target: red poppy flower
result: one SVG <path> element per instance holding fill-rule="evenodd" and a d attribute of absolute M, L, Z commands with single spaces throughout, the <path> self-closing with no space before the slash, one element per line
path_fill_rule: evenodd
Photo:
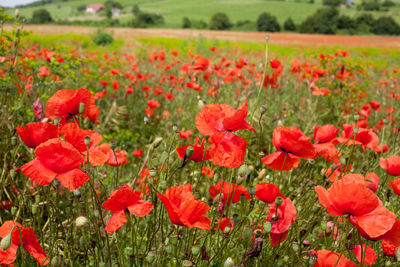
<path fill-rule="evenodd" d="M 27 176 L 39 185 L 48 185 L 56 178 L 60 181 L 62 185 L 66 187 L 71 191 L 75 190 L 86 183 L 89 179 L 88 175 L 82 170 L 78 168 L 84 160 L 80 152 L 67 142 L 57 138 L 55 138 L 47 141 L 38 146 L 35 150 L 36 158 L 21 167 L 21 171 Z"/>
<path fill-rule="evenodd" d="M 120 166 L 124 164 L 128 163 L 128 162 L 127 158 L 128 154 L 125 150 L 121 150 L 115 151 L 115 156 L 113 151 L 111 148 L 110 144 L 106 143 L 99 145 L 98 148 L 101 152 L 102 152 L 107 155 L 108 159 L 106 163 L 107 164 L 111 166 Z"/>
<path fill-rule="evenodd" d="M 224 206 L 228 199 L 230 203 L 235 203 L 239 201 L 240 201 L 241 195 L 244 195 L 246 200 L 250 199 L 251 195 L 247 192 L 246 188 L 241 185 L 236 184 L 223 181 L 220 181 L 215 185 L 210 186 L 209 191 L 210 194 L 213 199 L 219 194 L 223 193 L 222 201 Z"/>
<path fill-rule="evenodd" d="M 336 126 L 329 124 L 322 126 L 315 126 L 314 132 L 313 135 L 314 140 L 318 143 L 324 143 L 332 141 L 337 135 L 340 129 L 339 127 L 337 128 L 334 127 Z"/>
<path fill-rule="evenodd" d="M 164 194 L 158 193 L 157 197 L 161 200 L 168 212 L 169 217 L 172 223 L 175 224 L 185 226 L 191 228 L 195 227 L 196 228 L 207 230 L 211 229 L 211 220 L 203 215 L 211 209 L 207 204 L 199 200 L 196 200 L 191 192 L 191 185 L 187 184 L 184 185 L 168 188 Z"/>
<path fill-rule="evenodd" d="M 103 164 L 108 161 L 108 156 L 104 153 L 98 148 L 99 143 L 102 141 L 103 137 L 99 133 L 89 130 L 84 130 L 80 128 L 74 123 L 67 123 L 61 127 L 60 135 L 64 135 L 64 139 L 75 147 L 84 157 L 87 163 L 87 148 L 84 141 L 87 136 L 90 140 L 89 151 L 89 161 L 92 166 L 98 166 Z"/>
<path fill-rule="evenodd" d="M 343 255 L 332 251 L 326 250 L 319 250 L 317 251 L 313 251 L 313 254 L 316 254 L 317 258 L 317 260 L 314 266 L 315 267 L 357 267 L 357 265 Z"/>
<path fill-rule="evenodd" d="M 386 170 L 389 175 L 394 176 L 400 176 L 400 156 L 397 156 L 393 155 L 389 157 L 385 159 L 386 158 L 380 158 L 380 167 Z"/>
<path fill-rule="evenodd" d="M 316 150 L 317 155 L 321 156 L 322 157 L 328 161 L 334 161 L 339 160 L 340 155 L 341 157 L 341 153 L 331 142 L 327 142 L 318 144 L 320 143 L 313 144 L 313 145 Z"/>
<path fill-rule="evenodd" d="M 208 59 L 203 57 L 199 55 L 195 57 L 197 58 L 192 67 L 190 68 L 197 71 L 203 71 L 207 70 L 208 67 L 210 63 Z"/>
<path fill-rule="evenodd" d="M 182 147 L 178 147 L 176 150 L 179 158 L 184 158 L 186 151 L 187 148 L 189 147 L 193 147 L 193 153 L 191 157 L 189 159 L 197 162 L 201 162 L 202 161 L 204 156 L 205 156 L 204 160 L 208 160 L 207 156 L 204 155 L 204 145 L 205 139 L 203 138 L 201 143 L 198 147 L 199 137 L 196 137 L 194 144 L 192 145 L 189 144 Z"/>
<path fill-rule="evenodd" d="M 49 123 L 41 122 L 33 122 L 25 125 L 25 128 L 22 126 L 15 127 L 20 137 L 27 146 L 31 148 L 35 148 L 42 143 L 50 139 L 58 137 L 58 131 L 57 126 Z"/>
<path fill-rule="evenodd" d="M 158 101 L 154 100 L 148 100 L 147 103 L 148 107 L 152 109 L 155 109 L 159 107 L 160 105 Z"/>
<path fill-rule="evenodd" d="M 217 133 L 210 137 L 208 141 L 212 144 L 207 151 L 206 158 L 211 160 L 215 165 L 222 166 L 229 168 L 234 168 L 238 167 L 242 165 L 244 161 L 247 144 L 247 141 L 241 137 L 237 136 L 230 132 L 220 132 L 222 133 Z"/>
<path fill-rule="evenodd" d="M 385 255 L 391 257 L 395 257 L 397 252 L 398 246 L 393 245 L 390 241 L 382 240 L 381 247 L 382 245 L 382 250 Z"/>
<path fill-rule="evenodd" d="M 205 166 L 203 167 L 202 168 L 202 174 L 203 176 L 207 176 L 211 178 L 214 176 L 214 171 L 210 168 Z"/>
<path fill-rule="evenodd" d="M 52 75 L 52 74 L 48 68 L 47 66 L 42 66 L 40 69 L 39 73 L 36 75 L 40 77 L 44 77 Z"/>
<path fill-rule="evenodd" d="M 132 152 L 132 153 L 134 156 L 140 158 L 138 157 L 142 157 L 143 153 L 143 150 L 141 149 L 139 149 Z"/>
<path fill-rule="evenodd" d="M 389 181 L 388 186 L 392 189 L 395 194 L 400 195 L 400 178 L 398 179 L 393 180 L 395 181 Z"/>
<path fill-rule="evenodd" d="M 50 261 L 40 244 L 35 234 L 34 235 L 34 230 L 30 227 L 25 227 L 18 223 L 13 221 L 5 221 L 3 225 L 0 226 L 0 237 L 3 238 L 8 235 L 11 233 L 11 238 L 12 240 L 10 248 L 4 251 L 0 248 L 0 264 L 10 264 L 16 260 L 17 254 L 17 248 L 22 245 L 23 248 L 28 251 L 31 256 L 41 265 L 47 265 Z M 14 226 L 18 226 L 21 231 L 21 237 L 18 228 L 15 227 L 12 232 L 11 231 Z M 22 244 L 20 243 L 22 238 Z"/>
<path fill-rule="evenodd" d="M 205 106 L 201 109 L 201 112 L 196 115 L 196 127 L 203 135 L 207 136 L 211 136 L 219 132 L 232 131 L 236 131 L 244 129 L 247 129 L 255 132 L 255 129 L 249 124 L 245 120 L 247 113 L 247 101 L 237 110 L 226 104 L 209 104 Z"/>
<path fill-rule="evenodd" d="M 302 131 L 293 125 L 292 128 L 284 127 L 277 127 L 273 132 L 273 144 L 278 151 L 272 154 L 266 156 L 262 158 L 263 163 L 267 166 L 275 170 L 290 170 L 298 167 L 300 160 L 299 158 L 307 158 L 311 159 L 316 157 L 316 150 L 310 142 L 310 138 L 305 135 L 301 132 Z"/>
<path fill-rule="evenodd" d="M 118 230 L 121 229 L 122 225 L 126 223 L 127 219 L 125 212 L 127 210 L 132 214 L 139 217 L 143 217 L 150 213 L 153 208 L 153 204 L 147 201 L 141 199 L 140 195 L 141 193 L 137 191 L 133 191 L 129 185 L 123 185 L 115 190 L 111 193 L 109 198 L 103 203 L 102 207 L 105 209 L 110 210 L 113 214 L 106 225 L 105 230 L 109 235 Z"/>
<path fill-rule="evenodd" d="M 343 175 L 348 172 L 352 170 L 352 166 L 351 164 L 347 165 L 341 165 L 339 160 L 336 160 L 337 164 L 340 164 L 335 168 L 333 168 L 329 167 L 326 171 L 324 175 L 332 182 L 336 180 L 339 176 Z"/>
<path fill-rule="evenodd" d="M 379 185 L 380 178 L 379 180 L 379 178 L 375 173 L 371 172 L 373 173 L 369 173 L 364 177 L 363 175 L 359 174 L 353 174 L 353 173 L 345 175 L 342 179 L 354 179 L 360 181 L 362 184 L 363 182 L 365 186 L 374 192 L 376 191 Z"/>
<path fill-rule="evenodd" d="M 267 217 L 265 221 L 269 221 L 272 225 L 270 234 L 271 240 L 271 245 L 274 247 L 287 238 L 289 228 L 296 218 L 296 209 L 292 201 L 288 198 L 283 198 L 283 202 L 277 207 L 275 202 L 270 206 Z"/>
<path fill-rule="evenodd" d="M 385 144 L 381 145 L 379 145 L 375 148 L 374 152 L 379 153 L 389 152 L 390 150 L 389 146 Z"/>
<path fill-rule="evenodd" d="M 57 117 L 61 117 L 67 119 L 79 114 L 79 103 L 84 103 L 84 112 L 80 115 L 83 117 L 88 117 L 92 121 L 99 123 L 97 119 L 99 112 L 98 108 L 96 106 L 94 97 L 87 89 L 81 88 L 77 90 L 65 89 L 57 91 L 54 95 L 50 97 L 46 104 L 46 109 L 45 114 L 50 120 L 54 120 Z"/>
<path fill-rule="evenodd" d="M 377 257 L 377 256 L 374 250 L 369 246 L 365 244 L 361 244 L 363 245 L 358 245 L 353 248 L 352 251 L 354 252 L 359 263 L 361 263 L 364 265 L 370 266 L 371 265 L 376 261 Z"/>
<path fill-rule="evenodd" d="M 280 190 L 278 186 L 270 183 L 260 183 L 262 184 L 257 184 L 255 187 L 255 196 L 260 200 L 266 203 L 273 203 L 278 196 L 285 198 L 280 192 Z"/>
<path fill-rule="evenodd" d="M 214 232 L 215 231 L 219 229 L 226 233 L 225 229 L 228 225 L 230 228 L 229 234 L 230 233 L 233 231 L 234 223 L 233 221 L 228 218 L 224 217 L 224 218 L 219 219 L 217 223 L 215 224 L 218 225 L 214 228 Z"/>
<path fill-rule="evenodd" d="M 192 134 L 192 130 L 188 129 L 190 130 L 183 131 L 179 131 L 179 138 L 186 139 L 190 141 L 190 135 Z"/>
<path fill-rule="evenodd" d="M 379 137 L 374 133 L 372 129 L 367 129 L 359 128 L 354 138 L 354 125 L 344 124 L 343 127 L 343 131 L 340 137 L 335 138 L 332 142 L 336 145 L 336 144 L 341 143 L 347 145 L 362 145 L 362 146 L 364 150 L 366 146 L 367 147 L 373 150 L 378 146 L 379 142 Z"/>
<path fill-rule="evenodd" d="M 346 179 L 336 180 L 328 190 L 327 190 L 321 186 L 316 186 L 315 189 L 318 195 L 320 203 L 327 208 L 328 213 L 335 216 L 341 216 L 347 214 L 357 216 L 368 214 L 377 208 L 382 205 L 378 197 L 359 180 L 350 178 Z"/>

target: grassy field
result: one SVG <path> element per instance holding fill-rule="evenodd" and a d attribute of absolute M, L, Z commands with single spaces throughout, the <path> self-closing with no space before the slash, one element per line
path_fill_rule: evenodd
<path fill-rule="evenodd" d="M 136 3 L 142 11 L 152 12 L 164 15 L 165 23 L 162 27 L 169 28 L 180 28 L 182 24 L 182 20 L 185 16 L 193 20 L 203 20 L 207 23 L 215 12 L 225 12 L 230 18 L 233 23 L 245 20 L 255 21 L 260 13 L 264 12 L 268 12 L 277 17 L 278 21 L 282 24 L 287 18 L 291 17 L 295 23 L 299 23 L 307 17 L 323 6 L 321 0 L 316 0 L 314 4 L 311 4 L 306 1 L 293 1 L 295 0 L 281 1 L 249 0 L 245 1 L 237 0 L 204 0 L 200 1 L 192 0 L 154 0 L 150 1 L 138 0 L 120 0 L 119 2 L 124 6 L 121 17 L 119 18 L 120 22 L 125 22 L 132 18 L 131 14 L 132 6 Z M 79 13 L 76 9 L 79 5 L 104 2 L 104 0 L 87 0 L 85 1 L 74 1 L 62 2 L 55 4 L 50 4 L 43 7 L 51 12 L 53 18 L 57 20 L 62 19 L 80 19 L 84 18 L 91 19 L 99 19 L 99 16 L 88 15 L 84 13 Z M 400 23 L 400 7 L 396 6 L 387 12 L 367 12 L 376 17 L 387 15 L 391 16 Z M 354 6 L 349 8 L 340 9 L 340 13 L 353 16 L 361 13 Z M 40 7 L 27 7 L 20 9 L 20 14 L 28 18 L 32 16 L 33 11 Z M 255 24 L 252 23 L 242 30 L 255 30 Z M 15 10 L 10 8 L 7 12 L 12 15 Z M 361 1 L 355 1 L 356 3 Z"/>

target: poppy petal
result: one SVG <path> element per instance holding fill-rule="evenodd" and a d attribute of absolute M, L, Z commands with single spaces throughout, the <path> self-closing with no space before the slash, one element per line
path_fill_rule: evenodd
<path fill-rule="evenodd" d="M 291 170 L 292 169 L 297 168 L 300 162 L 300 159 L 292 154 L 281 151 L 280 151 L 273 153 L 264 157 L 261 159 L 264 164 L 274 170 L 285 171 Z"/>
<path fill-rule="evenodd" d="M 127 219 L 125 212 L 125 210 L 122 210 L 118 212 L 113 214 L 107 223 L 105 230 L 108 234 L 111 234 L 116 231 L 120 229 L 126 223 Z"/>
<path fill-rule="evenodd" d="M 132 205 L 127 207 L 130 213 L 135 215 L 139 217 L 143 217 L 150 213 L 153 208 L 153 204 L 150 202 L 144 200 L 140 200 L 136 202 Z"/>
<path fill-rule="evenodd" d="M 49 263 L 50 261 L 40 244 L 35 234 L 33 229 L 28 227 L 25 227 L 23 232 L 22 234 L 23 244 L 24 250 L 25 248 L 34 259 L 41 265 L 45 265 Z"/>
<path fill-rule="evenodd" d="M 60 181 L 62 185 L 72 191 L 84 185 L 89 179 L 88 175 L 82 170 L 78 168 L 77 168 L 70 171 L 64 173 L 58 174 L 56 178 Z"/>
<path fill-rule="evenodd" d="M 53 171 L 45 166 L 44 166 L 37 158 L 23 165 L 20 170 L 24 174 L 35 182 L 40 185 L 47 185 L 51 183 L 53 181 L 57 174 Z"/>

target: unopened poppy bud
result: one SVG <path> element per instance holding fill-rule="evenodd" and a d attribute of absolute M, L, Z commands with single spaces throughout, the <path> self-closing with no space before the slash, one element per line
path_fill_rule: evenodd
<path fill-rule="evenodd" d="M 241 166 L 240 166 L 238 174 L 241 178 L 242 177 L 247 176 L 248 172 L 248 167 L 247 165 L 243 165 Z"/>
<path fill-rule="evenodd" d="M 55 255 L 57 256 L 52 257 L 51 264 L 51 266 L 53 266 L 57 267 L 62 266 L 62 261 L 61 256 Z"/>
<path fill-rule="evenodd" d="M 54 119 L 53 124 L 56 126 L 58 126 L 58 124 L 60 120 L 60 118 L 58 117 Z"/>
<path fill-rule="evenodd" d="M 173 252 L 173 247 L 170 245 L 168 245 L 164 247 L 165 252 L 168 254 L 172 254 Z"/>
<path fill-rule="evenodd" d="M 75 189 L 74 191 L 73 189 L 73 194 L 75 198 L 77 198 L 81 197 L 81 193 L 79 189 Z"/>
<path fill-rule="evenodd" d="M 82 236 L 80 236 L 79 240 L 79 244 L 80 248 L 85 248 L 86 246 L 85 238 Z"/>
<path fill-rule="evenodd" d="M 87 147 L 89 147 L 89 146 L 91 142 L 90 138 L 91 137 L 87 136 L 84 138 L 84 142 Z"/>
<path fill-rule="evenodd" d="M 193 263 L 189 260 L 184 260 L 182 263 L 182 265 L 186 267 L 187 266 L 188 267 L 193 266 Z"/>
<path fill-rule="evenodd" d="M 153 252 L 149 252 L 146 257 L 146 261 L 149 263 L 153 263 L 153 262 L 155 259 L 155 254 Z"/>
<path fill-rule="evenodd" d="M 196 256 L 200 254 L 201 250 L 201 248 L 197 246 L 193 246 L 191 250 L 193 255 Z"/>
<path fill-rule="evenodd" d="M 110 143 L 110 148 L 113 150 L 115 150 L 117 145 L 116 141 L 114 140 L 113 139 Z"/>
<path fill-rule="evenodd" d="M 37 214 L 38 206 L 37 204 L 32 204 L 31 210 L 33 215 Z"/>
<path fill-rule="evenodd" d="M 262 169 L 259 173 L 257 179 L 262 180 L 266 175 L 267 170 L 266 169 Z"/>
<path fill-rule="evenodd" d="M 161 143 L 163 140 L 163 138 L 162 137 L 159 137 L 155 138 L 155 139 L 151 145 L 151 148 L 154 149 L 158 147 Z"/>
<path fill-rule="evenodd" d="M 40 203 L 40 197 L 41 196 L 37 195 L 35 197 L 35 203 L 38 203 L 36 204 Z"/>
<path fill-rule="evenodd" d="M 251 229 L 246 227 L 246 229 L 245 227 L 242 231 L 241 237 L 243 240 L 247 240 L 246 241 L 251 239 L 252 235 Z"/>
<path fill-rule="evenodd" d="M 254 195 L 256 190 L 254 186 L 250 186 L 247 190 L 248 193 L 253 196 Z"/>
<path fill-rule="evenodd" d="M 15 215 L 17 211 L 17 207 L 12 207 L 11 210 L 11 215 L 15 216 L 13 215 Z"/>
<path fill-rule="evenodd" d="M 327 226 L 326 222 L 321 222 L 321 226 L 320 224 L 322 230 L 325 231 L 327 227 Z"/>
<path fill-rule="evenodd" d="M 17 137 L 12 137 L 11 140 L 11 145 L 15 146 L 17 141 L 16 138 Z"/>
<path fill-rule="evenodd" d="M 341 165 L 345 165 L 346 161 L 347 160 L 343 157 L 340 157 L 340 161 Z"/>
<path fill-rule="evenodd" d="M 224 261 L 223 267 L 234 267 L 234 262 L 231 257 L 228 257 L 225 262 Z"/>
<path fill-rule="evenodd" d="M 188 159 L 190 159 L 192 156 L 194 152 L 194 148 L 189 146 L 189 148 L 188 146 L 185 152 L 185 157 Z"/>
<path fill-rule="evenodd" d="M 359 132 L 359 128 L 358 127 L 354 127 L 353 132 L 355 134 L 357 134 Z"/>
<path fill-rule="evenodd" d="M 155 177 L 157 173 L 157 170 L 153 169 L 152 168 L 149 172 L 149 174 L 151 177 Z"/>
<path fill-rule="evenodd" d="M 231 229 L 231 227 L 227 226 L 224 228 L 224 232 L 226 233 L 230 233 Z"/>
<path fill-rule="evenodd" d="M 389 260 L 388 260 L 385 262 L 385 266 L 392 266 L 392 262 Z"/>
<path fill-rule="evenodd" d="M 143 120 L 145 124 L 147 124 L 149 120 L 149 119 L 146 115 Z"/>
<path fill-rule="evenodd" d="M 88 224 L 88 220 L 87 218 L 83 216 L 80 216 L 76 218 L 75 223 L 75 224 L 77 228 L 81 228 L 85 226 L 86 226 L 87 222 Z"/>
<path fill-rule="evenodd" d="M 85 108 L 85 104 L 81 102 L 80 102 L 78 107 L 78 111 L 81 115 L 83 113 Z"/>
<path fill-rule="evenodd" d="M 272 226 L 270 222 L 268 221 L 267 221 L 263 224 L 264 228 L 264 232 L 265 234 L 269 234 L 271 232 Z"/>
<path fill-rule="evenodd" d="M 16 173 L 14 169 L 11 169 L 10 172 L 10 176 L 13 180 L 14 177 L 15 179 Z"/>
<path fill-rule="evenodd" d="M 354 120 L 357 121 L 359 120 L 360 116 L 357 114 L 354 115 Z"/>
<path fill-rule="evenodd" d="M 178 241 L 178 236 L 174 235 L 170 237 L 170 242 L 172 245 L 176 245 Z"/>
<path fill-rule="evenodd" d="M 277 209 L 283 202 L 283 198 L 279 196 L 277 197 L 276 197 L 275 202 Z"/>
<path fill-rule="evenodd" d="M 12 241 L 11 234 L 9 234 L 5 236 L 0 242 L 0 248 L 4 251 L 8 250 L 11 246 Z"/>
<path fill-rule="evenodd" d="M 94 210 L 94 215 L 97 219 L 98 217 L 99 219 L 100 215 L 98 210 Z"/>

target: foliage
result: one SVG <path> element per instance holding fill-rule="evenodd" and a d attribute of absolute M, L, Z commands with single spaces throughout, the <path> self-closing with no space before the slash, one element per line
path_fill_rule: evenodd
<path fill-rule="evenodd" d="M 184 17 L 182 20 L 182 28 L 191 28 L 192 26 L 192 24 L 188 17 Z"/>
<path fill-rule="evenodd" d="M 220 13 L 215 13 L 211 18 L 210 20 L 209 27 L 212 30 L 226 30 L 232 27 L 233 26 L 227 14 L 226 13 L 218 12 Z"/>
<path fill-rule="evenodd" d="M 52 22 L 53 20 L 48 10 L 43 8 L 42 9 L 38 9 L 33 12 L 31 20 L 31 23 L 38 24 L 42 24 Z"/>
<path fill-rule="evenodd" d="M 323 0 L 322 3 L 323 1 L 323 5 L 332 6 L 337 6 L 335 7 L 339 6 L 339 5 L 344 3 L 344 1 L 342 0 Z"/>
<path fill-rule="evenodd" d="M 289 17 L 284 23 L 284 30 L 289 31 L 294 31 L 296 30 L 296 26 L 291 18 Z"/>
<path fill-rule="evenodd" d="M 99 29 L 97 32 L 97 34 L 92 37 L 93 41 L 95 44 L 104 46 L 108 45 L 112 43 L 114 39 L 112 35 L 104 31 Z"/>
<path fill-rule="evenodd" d="M 339 14 L 337 9 L 333 7 L 328 8 L 324 8 L 320 9 L 311 16 L 310 16 L 304 21 L 300 24 L 299 28 L 299 32 L 304 33 L 315 33 L 330 34 L 334 34 L 336 30 L 337 20 Z"/>
<path fill-rule="evenodd" d="M 280 30 L 280 26 L 275 16 L 272 16 L 271 14 L 264 12 L 261 14 L 260 14 L 257 20 L 257 30 L 260 31 L 279 32 Z"/>
<path fill-rule="evenodd" d="M 388 17 L 382 16 L 377 19 L 374 23 L 371 28 L 371 32 L 381 35 L 400 35 L 400 26 L 392 17 Z"/>

